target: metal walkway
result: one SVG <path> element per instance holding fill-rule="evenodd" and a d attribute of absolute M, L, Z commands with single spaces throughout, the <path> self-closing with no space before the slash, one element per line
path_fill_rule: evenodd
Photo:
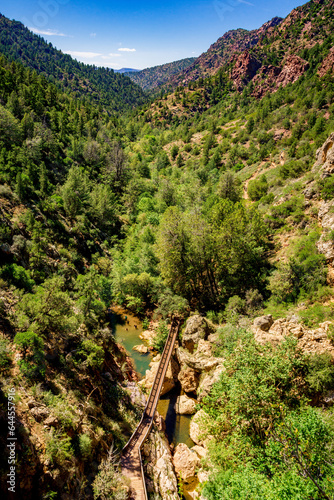
<path fill-rule="evenodd" d="M 174 346 L 179 330 L 180 324 L 179 320 L 173 319 L 169 335 L 167 339 L 156 376 L 141 420 L 138 426 L 123 450 L 121 460 L 122 474 L 130 479 L 131 483 L 131 500 L 148 500 L 144 476 L 140 449 L 147 436 L 151 429 L 156 409 L 159 399 L 161 390 Z"/>

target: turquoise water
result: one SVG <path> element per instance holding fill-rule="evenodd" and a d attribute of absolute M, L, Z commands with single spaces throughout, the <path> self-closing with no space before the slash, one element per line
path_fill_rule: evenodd
<path fill-rule="evenodd" d="M 164 419 L 166 423 L 166 433 L 168 437 L 169 443 L 173 443 L 175 446 L 180 443 L 185 443 L 188 447 L 192 447 L 195 444 L 189 436 L 189 431 L 191 415 L 180 415 L 175 413 L 175 406 L 177 398 L 181 394 L 180 385 L 168 393 L 160 398 L 157 409 L 159 413 Z"/>
<path fill-rule="evenodd" d="M 115 306 L 110 316 L 110 321 L 115 338 L 117 342 L 123 345 L 131 357 L 134 361 L 136 370 L 143 377 L 149 368 L 149 364 L 152 359 L 152 353 L 145 354 L 141 354 L 133 349 L 134 345 L 145 344 L 139 337 L 143 330 L 141 321 L 136 317 L 130 314 L 125 310 Z"/>

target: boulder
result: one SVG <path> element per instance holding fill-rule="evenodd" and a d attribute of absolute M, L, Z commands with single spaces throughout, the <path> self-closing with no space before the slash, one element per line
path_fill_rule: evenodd
<path fill-rule="evenodd" d="M 55 416 L 51 415 L 44 420 L 44 425 L 47 426 L 53 427 L 57 427 L 59 426 L 59 422 L 57 418 Z"/>
<path fill-rule="evenodd" d="M 317 150 L 316 155 L 316 161 L 313 167 L 313 171 L 316 172 L 320 166 L 320 174 L 322 179 L 326 178 L 334 173 L 334 133 L 331 133 L 330 135 L 323 145 Z"/>
<path fill-rule="evenodd" d="M 147 354 L 149 351 L 148 347 L 142 344 L 138 345 L 135 345 L 132 349 L 142 354 Z"/>
<path fill-rule="evenodd" d="M 179 443 L 175 449 L 173 460 L 174 465 L 177 475 L 181 478 L 183 482 L 188 483 L 195 479 L 197 470 L 200 465 L 200 460 L 197 454 L 193 450 L 189 449 L 187 445 L 183 443 Z"/>
<path fill-rule="evenodd" d="M 209 477 L 209 471 L 204 471 L 203 469 L 199 471 L 197 476 L 198 478 L 199 483 L 202 484 L 208 481 Z"/>
<path fill-rule="evenodd" d="M 264 316 L 263 316 L 255 318 L 253 324 L 254 328 L 256 328 L 266 332 L 269 331 L 270 328 L 274 322 L 272 315 L 266 315 Z"/>
<path fill-rule="evenodd" d="M 190 437 L 196 444 L 202 446 L 208 437 L 208 433 L 206 420 L 209 418 L 207 414 L 203 410 L 199 410 L 192 419 L 190 423 L 190 430 L 189 428 Z"/>
<path fill-rule="evenodd" d="M 133 405 L 136 405 L 144 409 L 146 405 L 146 399 L 144 395 L 139 388 L 137 383 L 128 381 L 126 381 L 123 385 L 130 397 L 130 399 Z"/>
<path fill-rule="evenodd" d="M 184 392 L 196 392 L 199 382 L 199 373 L 185 365 L 181 370 L 178 375 L 178 379 Z"/>
<path fill-rule="evenodd" d="M 328 329 L 331 322 L 325 322 L 319 325 L 318 329 L 309 330 L 302 324 L 298 322 L 298 317 L 294 316 L 290 318 L 279 318 L 273 323 L 268 332 L 264 332 L 253 327 L 252 328 L 255 340 L 259 343 L 264 343 L 269 342 L 274 345 L 277 345 L 284 340 L 284 336 L 293 335 L 298 339 L 298 347 L 308 354 L 321 354 L 325 352 L 330 353 L 334 358 L 334 347 L 327 335 Z"/>
<path fill-rule="evenodd" d="M 212 345 L 208 342 L 201 339 L 198 344 L 197 350 L 193 355 L 186 350 L 181 348 L 177 348 L 176 351 L 177 358 L 182 368 L 185 365 L 199 372 L 206 371 L 210 371 L 222 362 L 222 358 L 217 358 L 212 355 Z"/>
<path fill-rule="evenodd" d="M 334 404 L 334 390 L 329 390 L 331 391 L 327 391 L 324 396 L 323 399 L 326 405 L 331 406 Z"/>
<path fill-rule="evenodd" d="M 331 240 L 326 238 L 326 234 L 322 234 L 316 245 L 319 252 L 325 256 L 327 262 L 333 262 L 334 258 L 334 241 Z"/>
<path fill-rule="evenodd" d="M 153 344 L 153 342 L 155 338 L 156 334 L 155 330 L 151 329 L 150 329 L 142 332 L 139 336 L 140 339 L 147 342 L 151 347 Z"/>
<path fill-rule="evenodd" d="M 182 395 L 177 398 L 177 400 L 175 408 L 177 414 L 184 415 L 191 415 L 195 413 L 196 412 L 195 407 L 197 403 L 197 401 L 185 395 Z"/>
<path fill-rule="evenodd" d="M 35 419 L 38 422 L 44 421 L 49 415 L 50 414 L 49 410 L 45 407 L 33 407 L 32 409 L 31 407 L 30 413 Z"/>
<path fill-rule="evenodd" d="M 172 357 L 168 367 L 162 388 L 161 395 L 165 394 L 175 387 L 175 383 L 177 379 L 177 375 L 179 368 L 177 363 Z M 150 364 L 151 369 L 146 371 L 146 376 L 138 383 L 142 388 L 149 392 L 152 388 L 157 371 L 158 371 L 161 355 L 159 355 L 154 358 Z"/>
<path fill-rule="evenodd" d="M 187 320 L 185 329 L 182 336 L 182 345 L 192 353 L 194 351 L 195 345 L 197 345 L 200 339 L 206 339 L 209 334 L 211 333 L 211 329 L 208 324 L 206 320 L 200 315 L 194 315 Z"/>
<path fill-rule="evenodd" d="M 202 446 L 196 445 L 191 448 L 192 451 L 195 451 L 200 459 L 205 458 L 207 456 L 208 450 Z"/>
<path fill-rule="evenodd" d="M 197 398 L 200 403 L 210 392 L 213 386 L 219 379 L 222 372 L 225 368 L 224 368 L 223 364 L 220 364 L 213 369 L 213 370 L 208 373 L 204 373 L 201 375 L 199 385 L 197 391 Z"/>
<path fill-rule="evenodd" d="M 177 480 L 174 472 L 172 458 L 168 441 L 165 435 L 154 428 L 153 428 L 142 448 L 142 455 L 144 459 L 145 469 L 146 476 L 149 476 L 149 488 L 151 493 L 155 493 L 157 497 L 163 500 L 179 500 Z"/>

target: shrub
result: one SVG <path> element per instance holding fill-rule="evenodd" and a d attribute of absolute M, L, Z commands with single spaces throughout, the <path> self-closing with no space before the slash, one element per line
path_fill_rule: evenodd
<path fill-rule="evenodd" d="M 46 454 L 52 464 L 60 466 L 64 465 L 64 463 L 71 460 L 73 456 L 73 450 L 71 444 L 71 438 L 65 435 L 58 434 L 52 429 L 47 439 L 46 446 Z"/>
<path fill-rule="evenodd" d="M 35 283 L 33 279 L 31 279 L 30 271 L 23 268 L 23 267 L 14 263 L 12 264 L 7 264 L 2 268 L 0 272 L 0 276 L 8 282 L 17 287 L 25 289 L 27 291 L 31 291 Z"/>
<path fill-rule="evenodd" d="M 150 323 L 149 319 L 145 317 L 142 322 L 142 326 L 143 330 L 147 330 L 149 327 Z"/>
<path fill-rule="evenodd" d="M 126 480 L 124 476 L 121 475 L 117 469 L 117 465 L 113 461 L 110 455 L 107 459 L 102 461 L 99 467 L 99 472 L 96 477 L 93 484 L 94 500 L 128 500 L 128 489 L 125 484 Z"/>
<path fill-rule="evenodd" d="M 89 339 L 82 340 L 81 346 L 77 353 L 82 364 L 83 368 L 91 367 L 97 369 L 101 369 L 102 365 L 104 361 L 104 351 L 102 347 L 98 345 L 93 341 Z"/>
<path fill-rule="evenodd" d="M 184 298 L 179 295 L 173 294 L 171 290 L 167 288 L 166 290 L 162 292 L 159 296 L 158 304 L 158 308 L 156 310 L 156 314 L 161 314 L 164 319 L 171 316 L 175 314 L 178 315 L 182 315 L 186 312 L 189 307 L 188 301 Z"/>
<path fill-rule="evenodd" d="M 154 339 L 153 344 L 153 348 L 160 353 L 162 353 L 168 336 L 169 332 L 167 325 L 165 321 L 160 321 L 157 329 L 157 333 Z"/>
<path fill-rule="evenodd" d="M 92 450 L 92 442 L 90 437 L 86 434 L 80 434 L 79 439 L 79 448 L 81 456 L 85 459 L 88 459 L 91 454 Z"/>
<path fill-rule="evenodd" d="M 243 312 L 244 314 L 245 306 L 245 300 L 240 297 L 236 295 L 234 296 L 233 296 L 229 299 L 227 304 L 225 310 L 226 321 L 229 323 L 235 325 L 238 321 L 239 317 Z"/>
<path fill-rule="evenodd" d="M 285 302 L 293 302 L 301 298 L 306 298 L 315 293 L 326 283 L 326 276 L 325 259 L 323 255 L 318 253 L 316 246 L 316 242 L 318 239 L 318 233 L 314 231 L 299 239 L 296 244 L 294 249 L 294 253 L 287 263 L 279 263 L 278 267 L 273 273 L 269 281 L 269 289 L 272 293 L 273 297 L 278 303 Z"/>
<path fill-rule="evenodd" d="M 334 175 L 330 175 L 332 176 L 326 178 L 319 183 L 319 186 L 322 198 L 326 200 L 332 199 L 334 196 Z"/>
<path fill-rule="evenodd" d="M 263 174 L 259 179 L 255 179 L 249 182 L 248 188 L 248 192 L 249 198 L 253 201 L 257 201 L 259 200 L 266 195 L 267 195 L 268 189 L 268 184 L 266 176 Z"/>
<path fill-rule="evenodd" d="M 308 363 L 308 374 L 306 378 L 311 390 L 317 392 L 323 392 L 331 387 L 334 383 L 334 367 L 330 353 L 326 352 L 322 354 L 316 354 L 310 357 Z"/>
<path fill-rule="evenodd" d="M 2 336 L 0 336 L 0 372 L 6 372 L 10 366 L 12 362 L 12 357 L 11 348 L 9 340 Z"/>
<path fill-rule="evenodd" d="M 23 359 L 18 362 L 22 374 L 28 378 L 34 378 L 43 377 L 45 373 L 44 342 L 38 335 L 31 331 L 17 333 L 14 340 L 14 342 L 22 353 Z"/>

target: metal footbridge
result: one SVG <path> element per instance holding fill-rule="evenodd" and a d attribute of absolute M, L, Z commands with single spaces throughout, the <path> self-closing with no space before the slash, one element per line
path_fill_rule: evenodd
<path fill-rule="evenodd" d="M 123 450 L 121 460 L 122 474 L 130 479 L 131 485 L 131 500 L 148 500 L 143 470 L 141 452 L 141 448 L 151 429 L 153 421 L 160 395 L 161 390 L 179 330 L 180 324 L 179 320 L 175 318 L 172 322 L 169 334 L 161 358 L 159 366 L 141 421 Z"/>

